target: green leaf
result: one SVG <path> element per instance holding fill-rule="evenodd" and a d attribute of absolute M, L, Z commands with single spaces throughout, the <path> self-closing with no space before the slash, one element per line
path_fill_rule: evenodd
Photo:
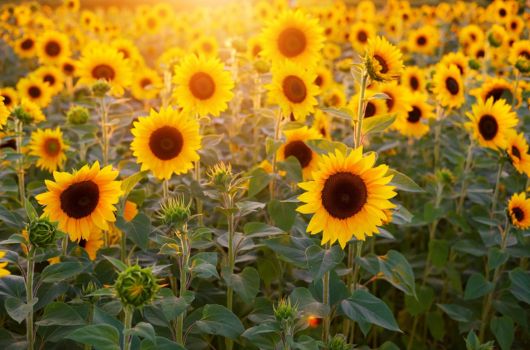
<path fill-rule="evenodd" d="M 429 240 L 429 251 L 432 265 L 437 268 L 441 268 L 445 266 L 449 255 L 449 244 L 447 240 L 441 239 L 440 240 L 436 239 Z"/>
<path fill-rule="evenodd" d="M 336 245 L 332 246 L 329 250 L 323 249 L 319 246 L 314 245 L 308 248 L 306 252 L 308 260 L 309 269 L 312 275 L 313 280 L 319 280 L 323 277 L 325 273 L 334 269 L 337 265 L 341 263 L 344 258 L 344 253 L 340 246 Z"/>
<path fill-rule="evenodd" d="M 472 300 L 483 296 L 489 293 L 493 290 L 493 283 L 487 281 L 483 275 L 479 273 L 473 273 L 468 280 L 466 286 L 464 293 L 464 300 Z"/>
<path fill-rule="evenodd" d="M 511 281 L 511 285 L 510 290 L 513 295 L 519 300 L 528 304 L 530 304 L 530 275 L 522 270 L 521 268 L 517 268 L 509 272 L 509 277 Z"/>
<path fill-rule="evenodd" d="M 73 277 L 79 274 L 84 271 L 87 267 L 87 265 L 76 262 L 60 262 L 60 263 L 49 265 L 42 271 L 41 278 L 42 282 L 50 283 L 62 281 Z"/>
<path fill-rule="evenodd" d="M 270 175 L 262 168 L 259 167 L 250 172 L 249 176 L 248 197 L 251 198 L 258 194 L 260 192 L 266 187 L 268 186 L 270 179 Z"/>
<path fill-rule="evenodd" d="M 452 319 L 456 321 L 461 322 L 467 323 L 472 321 L 473 315 L 472 311 L 467 308 L 454 304 L 437 304 L 438 307 L 444 312 Z"/>
<path fill-rule="evenodd" d="M 415 279 L 413 270 L 406 258 L 400 253 L 391 249 L 385 256 L 378 257 L 380 269 L 387 281 L 400 290 L 409 295 L 416 296 L 415 285 Z"/>
<path fill-rule="evenodd" d="M 75 330 L 66 336 L 66 338 L 73 340 L 79 343 L 92 346 L 99 350 L 120 350 L 119 341 L 119 331 L 114 327 L 107 324 L 99 324 L 95 325 L 89 325 Z"/>
<path fill-rule="evenodd" d="M 144 322 L 140 322 L 137 324 L 129 331 L 130 335 L 134 335 L 140 337 L 144 339 L 148 339 L 156 345 L 156 334 L 154 328 L 151 324 Z"/>
<path fill-rule="evenodd" d="M 373 116 L 369 118 L 365 118 L 362 125 L 363 133 L 366 134 L 375 133 L 384 131 L 393 124 L 396 119 L 396 114 L 384 114 L 386 115 Z"/>
<path fill-rule="evenodd" d="M 111 263 L 117 270 L 121 272 L 127 269 L 127 265 L 123 262 L 122 261 L 115 258 L 109 256 L 103 255 L 103 257 Z"/>
<path fill-rule="evenodd" d="M 492 317 L 490 324 L 490 328 L 492 332 L 495 336 L 499 345 L 502 350 L 510 350 L 513 342 L 515 330 L 514 326 L 514 322 L 511 318 L 506 316 L 500 317 Z"/>
<path fill-rule="evenodd" d="M 288 202 L 284 202 L 274 199 L 268 203 L 267 209 L 268 213 L 273 220 L 275 225 L 281 229 L 285 231 L 289 231 L 294 224 L 297 212 L 295 210 L 297 206 L 297 203 Z"/>
<path fill-rule="evenodd" d="M 366 322 L 394 331 L 401 332 L 401 331 L 391 311 L 383 301 L 368 292 L 364 290 L 355 290 L 349 298 L 342 301 L 341 304 L 341 309 L 347 317 L 357 322 Z"/>
<path fill-rule="evenodd" d="M 196 322 L 196 326 L 202 331 L 207 334 L 219 335 L 227 338 L 234 339 L 238 338 L 243 332 L 244 328 L 240 320 L 234 313 L 223 306 L 215 304 L 209 304 L 203 307 L 202 318 Z"/>
<path fill-rule="evenodd" d="M 33 309 L 33 307 L 27 304 L 19 298 L 13 297 L 8 297 L 5 301 L 4 305 L 6 310 L 10 317 L 19 323 L 26 319 L 29 314 Z M 34 306 L 38 301 L 38 299 L 34 297 L 33 302 Z"/>
<path fill-rule="evenodd" d="M 283 234 L 286 232 L 277 227 L 269 225 L 265 223 L 259 222 L 250 222 L 244 225 L 244 233 L 249 237 L 255 237 L 253 238 L 262 237 L 268 237 Z"/>
<path fill-rule="evenodd" d="M 424 193 L 425 191 L 410 178 L 404 174 L 394 169 L 389 168 L 386 175 L 394 175 L 390 184 L 395 186 L 399 190 L 407 192 L 420 193 Z"/>
<path fill-rule="evenodd" d="M 43 317 L 35 324 L 42 326 L 51 326 L 56 325 L 63 326 L 78 325 L 82 325 L 86 324 L 85 320 L 80 316 L 78 312 L 69 305 L 65 303 L 61 302 L 54 302 L 45 306 Z"/>
<path fill-rule="evenodd" d="M 116 222 L 116 226 L 125 233 L 127 238 L 131 239 L 137 246 L 144 250 L 147 249 L 148 244 L 149 240 L 149 235 L 152 229 L 150 218 L 143 213 L 139 213 L 133 220 L 129 222 L 125 221 L 122 217 L 118 217 Z"/>
<path fill-rule="evenodd" d="M 260 282 L 260 277 L 258 272 L 254 267 L 246 266 L 240 274 L 232 274 L 225 279 L 228 285 L 232 287 L 235 291 L 245 303 L 250 304 L 254 299 L 259 292 Z"/>
<path fill-rule="evenodd" d="M 122 196 L 123 198 L 127 198 L 128 195 L 133 189 L 137 184 L 139 182 L 145 177 L 148 172 L 149 171 L 141 171 L 131 175 L 122 181 L 121 186 L 121 190 L 124 192 Z"/>

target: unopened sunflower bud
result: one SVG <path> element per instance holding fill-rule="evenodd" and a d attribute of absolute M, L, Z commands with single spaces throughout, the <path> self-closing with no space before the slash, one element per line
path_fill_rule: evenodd
<path fill-rule="evenodd" d="M 326 348 L 330 350 L 351 350 L 352 346 L 348 344 L 345 337 L 341 334 L 338 334 L 329 340 L 328 345 Z"/>
<path fill-rule="evenodd" d="M 176 196 L 168 199 L 162 204 L 157 216 L 166 225 L 172 228 L 180 229 L 189 219 L 191 214 L 190 209 L 190 204 L 185 204 L 183 196 Z"/>
<path fill-rule="evenodd" d="M 468 63 L 469 67 L 474 70 L 479 70 L 480 68 L 480 64 L 478 60 L 474 59 L 470 59 Z"/>
<path fill-rule="evenodd" d="M 530 60 L 525 58 L 519 58 L 516 63 L 515 66 L 517 70 L 523 74 L 526 74 L 530 72 Z"/>
<path fill-rule="evenodd" d="M 226 164 L 221 162 L 208 169 L 207 175 L 212 185 L 222 190 L 228 188 L 233 178 L 233 174 L 232 169 L 230 164 Z"/>
<path fill-rule="evenodd" d="M 292 324 L 295 320 L 297 316 L 298 311 L 296 305 L 292 306 L 290 299 L 281 299 L 275 307 L 273 308 L 275 317 L 278 322 L 286 322 Z"/>
<path fill-rule="evenodd" d="M 28 229 L 29 240 L 31 244 L 37 247 L 43 248 L 52 245 L 56 240 L 56 226 L 52 223 L 46 219 L 39 219 L 31 222 Z"/>
<path fill-rule="evenodd" d="M 71 106 L 67 113 L 67 119 L 69 123 L 76 125 L 80 125 L 85 124 L 88 120 L 90 115 L 88 109 L 84 107 L 80 106 Z"/>
<path fill-rule="evenodd" d="M 261 74 L 264 74 L 269 72 L 271 67 L 271 64 L 263 59 L 258 59 L 254 61 L 254 70 L 255 68 L 257 72 Z"/>
<path fill-rule="evenodd" d="M 109 84 L 105 81 L 104 80 L 100 80 L 93 85 L 92 86 L 92 93 L 97 97 L 104 97 L 111 88 Z"/>
<path fill-rule="evenodd" d="M 117 295 L 124 306 L 141 307 L 150 303 L 154 298 L 159 288 L 156 278 L 150 268 L 142 268 L 138 265 L 134 265 L 121 272 L 118 276 L 115 284 L 115 288 Z"/>

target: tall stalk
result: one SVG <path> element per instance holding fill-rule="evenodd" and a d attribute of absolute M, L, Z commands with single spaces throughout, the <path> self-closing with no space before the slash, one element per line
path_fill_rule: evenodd
<path fill-rule="evenodd" d="M 17 171 L 19 194 L 20 202 L 22 207 L 25 208 L 25 176 L 23 154 L 22 150 L 23 136 L 23 122 L 17 118 L 15 122 L 16 146 L 16 150 L 19 155 L 19 159 L 17 161 Z"/>
<path fill-rule="evenodd" d="M 26 318 L 26 327 L 27 349 L 32 350 L 34 349 L 35 341 L 35 337 L 33 317 L 33 307 L 34 299 L 33 290 L 34 268 L 34 259 L 35 249 L 30 243 L 28 247 L 27 264 L 27 270 L 25 283 L 26 291 L 26 303 L 29 308 L 29 312 Z"/>

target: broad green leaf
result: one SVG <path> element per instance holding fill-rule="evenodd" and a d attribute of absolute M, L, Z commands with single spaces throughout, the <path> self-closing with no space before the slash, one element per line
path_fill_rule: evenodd
<path fill-rule="evenodd" d="M 200 320 L 196 322 L 196 326 L 202 331 L 207 334 L 219 335 L 227 338 L 234 339 L 238 338 L 244 331 L 244 327 L 238 317 L 234 313 L 223 306 L 215 304 L 207 304 L 202 311 L 202 316 Z"/>
<path fill-rule="evenodd" d="M 528 304 L 530 304 L 530 275 L 526 272 L 519 268 L 517 268 L 509 272 L 509 277 L 511 281 L 511 285 L 510 290 L 513 295 L 519 300 Z"/>
<path fill-rule="evenodd" d="M 107 324 L 98 324 L 94 325 L 89 325 L 75 330 L 66 336 L 66 338 L 70 339 L 82 344 L 90 345 L 99 350 L 120 350 L 119 341 L 119 331 L 114 327 Z"/>
<path fill-rule="evenodd" d="M 401 332 L 401 331 L 391 311 L 383 301 L 368 292 L 364 290 L 355 290 L 350 297 L 341 302 L 341 309 L 347 317 L 357 322 L 366 322 L 394 331 Z"/>
<path fill-rule="evenodd" d="M 394 169 L 389 168 L 386 175 L 394 175 L 390 184 L 396 186 L 397 189 L 406 192 L 421 193 L 426 192 L 410 178 L 404 174 Z"/>
<path fill-rule="evenodd" d="M 473 273 L 468 280 L 466 286 L 464 293 L 464 300 L 472 300 L 483 296 L 489 293 L 493 290 L 493 284 L 485 279 L 483 275 L 479 273 Z"/>
<path fill-rule="evenodd" d="M 490 328 L 492 332 L 495 336 L 499 345 L 502 350 L 507 350 L 511 349 L 512 344 L 514 340 L 514 336 L 515 330 L 513 320 L 509 317 L 504 316 L 500 317 L 492 317 L 490 324 Z"/>
<path fill-rule="evenodd" d="M 241 273 L 237 274 L 232 274 L 225 279 L 228 285 L 232 287 L 236 293 L 245 303 L 250 304 L 254 299 L 259 292 L 260 282 L 260 277 L 258 272 L 254 267 L 246 266 Z"/>
<path fill-rule="evenodd" d="M 88 265 L 77 262 L 60 262 L 60 263 L 49 265 L 44 269 L 41 275 L 41 281 L 49 283 L 62 281 L 74 277 L 84 271 Z"/>
<path fill-rule="evenodd" d="M 85 320 L 80 316 L 78 312 L 69 305 L 65 303 L 61 302 L 53 302 L 45 307 L 43 316 L 41 318 L 36 324 L 42 326 L 50 326 L 57 325 L 61 326 L 78 325 L 82 325 L 86 324 Z"/>

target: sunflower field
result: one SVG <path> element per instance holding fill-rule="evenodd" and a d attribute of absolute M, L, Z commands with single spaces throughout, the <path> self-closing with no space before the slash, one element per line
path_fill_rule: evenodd
<path fill-rule="evenodd" d="M 403 0 L 369 1 L 324 0 L 118 1 L 65 0 L 61 1 L 0 1 L 0 349 L 193 350 L 338 350 L 361 349 L 451 350 L 530 349 L 530 152 L 530 5 L 528 1 L 442 2 L 429 5 Z"/>

